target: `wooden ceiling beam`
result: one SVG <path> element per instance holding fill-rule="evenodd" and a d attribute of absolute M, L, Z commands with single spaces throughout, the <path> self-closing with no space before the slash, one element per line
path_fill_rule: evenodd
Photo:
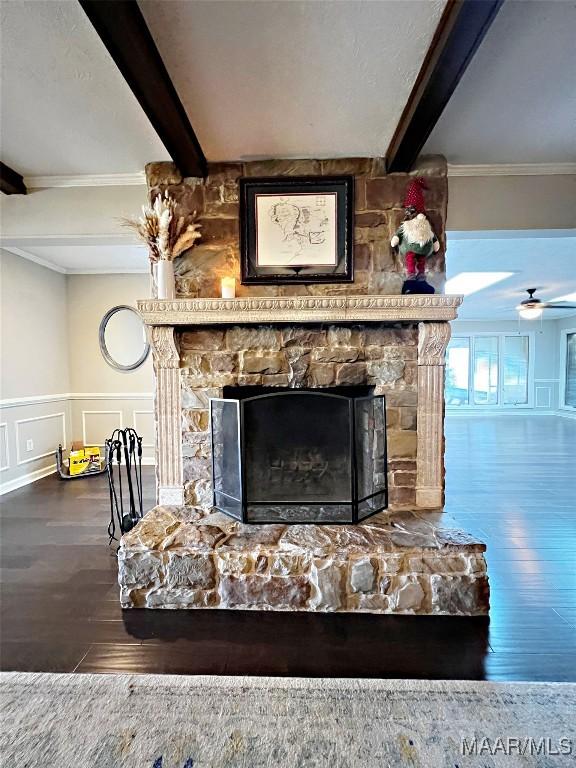
<path fill-rule="evenodd" d="M 79 0 L 80 4 L 150 121 L 180 172 L 185 176 L 205 177 L 207 173 L 207 162 L 198 140 L 142 14 L 135 0 Z"/>
<path fill-rule="evenodd" d="M 448 0 L 447 4 L 386 154 L 386 165 L 388 172 L 406 172 L 410 170 L 446 106 L 471 60 L 502 5 L 503 0 Z"/>
<path fill-rule="evenodd" d="M 18 173 L 0 161 L 0 191 L 5 194 L 9 195 L 16 194 L 27 194 L 27 189 L 23 180 L 23 176 Z"/>

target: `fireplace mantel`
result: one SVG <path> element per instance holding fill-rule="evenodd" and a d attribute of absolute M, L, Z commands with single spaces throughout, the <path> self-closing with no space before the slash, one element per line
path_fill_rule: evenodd
<path fill-rule="evenodd" d="M 188 327 L 212 327 L 212 333 L 234 333 L 234 326 L 333 325 L 405 324 L 418 326 L 418 345 L 415 354 L 417 402 L 417 461 L 416 504 L 418 509 L 439 509 L 443 503 L 443 399 L 445 350 L 450 337 L 450 321 L 456 317 L 463 297 L 440 295 L 376 296 L 341 296 L 256 297 L 229 299 L 183 299 L 165 300 L 151 299 L 138 301 L 139 312 L 148 327 L 156 374 L 155 405 L 158 490 L 158 499 L 160 504 L 184 504 L 184 490 L 182 440 L 180 330 Z M 216 374 L 217 382 L 212 381 L 211 388 L 223 386 L 221 380 L 235 379 L 232 374 Z M 212 371 L 211 364 L 207 362 L 208 368 L 198 371 L 206 387 L 206 371 Z M 213 326 L 223 326 L 219 332 Z"/>
<path fill-rule="evenodd" d="M 145 324 L 152 326 L 179 326 L 229 324 L 359 322 L 446 322 L 457 318 L 457 309 L 462 302 L 462 296 L 450 295 L 428 295 L 384 296 L 380 295 L 348 296 L 333 296 L 255 297 L 230 299 L 210 298 L 162 300 L 155 299 L 139 300 L 137 306 Z"/>

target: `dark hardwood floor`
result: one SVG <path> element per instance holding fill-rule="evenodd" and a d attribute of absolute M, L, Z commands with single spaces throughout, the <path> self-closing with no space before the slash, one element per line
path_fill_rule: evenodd
<path fill-rule="evenodd" d="M 221 611 L 120 611 L 114 550 L 107 547 L 108 499 L 105 477 L 63 482 L 52 476 L 1 498 L 1 663 L 2 669 L 77 672 L 130 672 L 456 678 L 507 680 L 576 680 L 576 461 L 576 421 L 554 417 L 450 418 L 447 423 L 447 524 L 459 524 L 483 537 L 487 543 L 492 605 L 490 618 L 405 617 L 333 614 L 322 615 Z M 146 508 L 153 504 L 153 471 L 146 469 Z"/>

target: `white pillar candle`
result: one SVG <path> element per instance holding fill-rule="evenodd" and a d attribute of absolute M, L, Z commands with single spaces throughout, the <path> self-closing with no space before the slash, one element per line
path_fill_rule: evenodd
<path fill-rule="evenodd" d="M 222 298 L 229 299 L 235 298 L 235 285 L 236 281 L 234 277 L 223 277 L 221 280 L 221 294 Z"/>

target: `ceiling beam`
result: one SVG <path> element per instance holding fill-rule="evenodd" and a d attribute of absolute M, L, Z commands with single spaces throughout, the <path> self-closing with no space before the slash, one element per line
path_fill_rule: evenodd
<path fill-rule="evenodd" d="M 80 4 L 124 77 L 182 175 L 205 177 L 207 173 L 206 159 L 184 108 L 164 64 L 136 0 L 79 0 Z"/>
<path fill-rule="evenodd" d="M 405 172 L 410 170 L 437 122 L 500 8 L 504 0 L 448 0 L 442 16 L 394 135 L 390 143 L 386 156 L 386 165 L 388 172 Z"/>
<path fill-rule="evenodd" d="M 23 180 L 23 176 L 18 173 L 0 161 L 0 188 L 1 192 L 8 195 L 17 194 L 27 194 L 27 189 Z"/>

